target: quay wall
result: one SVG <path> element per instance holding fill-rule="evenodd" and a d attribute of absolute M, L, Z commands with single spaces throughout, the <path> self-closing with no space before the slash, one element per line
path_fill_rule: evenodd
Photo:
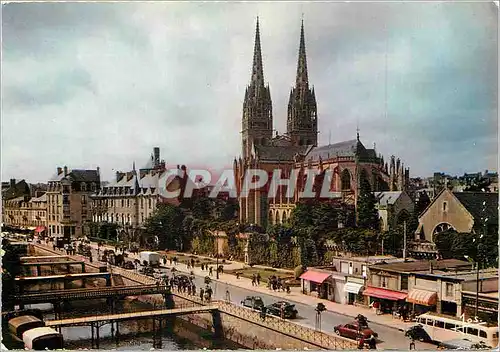
<path fill-rule="evenodd" d="M 223 301 L 213 301 L 220 306 L 219 315 L 222 325 L 223 338 L 249 349 L 308 349 L 312 350 L 327 349 L 334 350 L 351 349 L 357 349 L 356 342 L 321 332 L 302 325 L 296 324 L 284 319 L 268 316 L 262 321 L 258 312 Z M 180 333 L 184 324 L 197 326 L 201 331 L 211 335 L 215 334 L 214 323 L 214 316 L 210 313 L 201 313 L 197 314 L 176 317 L 173 330 Z M 124 286 L 142 284 L 153 284 L 157 281 L 150 277 L 117 267 L 112 266 L 111 272 L 115 275 L 121 275 Z M 190 296 L 176 292 L 172 292 L 172 298 L 176 308 L 192 306 L 203 304 L 198 297 Z M 160 295 L 143 295 L 134 299 L 157 306 L 166 304 Z M 54 255 L 55 251 L 36 245 L 36 255 Z M 86 259 L 86 267 L 89 272 L 98 271 L 98 267 L 95 263 L 91 264 Z M 82 256 L 74 256 L 80 260 Z"/>

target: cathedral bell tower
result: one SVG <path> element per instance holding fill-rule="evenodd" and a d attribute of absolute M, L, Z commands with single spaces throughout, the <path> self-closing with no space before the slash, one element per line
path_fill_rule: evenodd
<path fill-rule="evenodd" d="M 317 107 L 314 88 L 310 89 L 309 87 L 307 65 L 305 44 L 304 25 L 302 20 L 299 50 L 296 83 L 290 92 L 288 108 L 287 127 L 287 134 L 291 139 L 294 145 L 312 145 L 317 146 L 318 131 L 317 120 Z"/>
<path fill-rule="evenodd" d="M 242 156 L 244 160 L 250 156 L 252 151 L 252 144 L 259 145 L 267 145 L 272 138 L 273 121 L 272 112 L 272 104 L 269 86 L 264 84 L 264 77 L 260 39 L 259 20 L 257 17 L 252 73 L 250 84 L 246 88 L 243 106 L 242 129 Z"/>

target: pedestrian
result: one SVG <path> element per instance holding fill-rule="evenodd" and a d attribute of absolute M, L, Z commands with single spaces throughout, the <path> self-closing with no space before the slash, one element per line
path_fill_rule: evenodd
<path fill-rule="evenodd" d="M 358 349 L 363 349 L 365 344 L 365 340 L 364 336 L 361 336 L 358 342 Z"/>
<path fill-rule="evenodd" d="M 190 285 L 188 285 L 188 295 L 191 295 L 192 291 L 192 286 Z"/>
<path fill-rule="evenodd" d="M 260 286 L 261 277 L 260 273 L 257 273 L 256 280 L 257 278 L 257 285 Z"/>
<path fill-rule="evenodd" d="M 415 341 L 412 337 L 412 339 L 410 343 L 409 350 L 414 350 L 416 349 L 415 345 Z"/>
<path fill-rule="evenodd" d="M 194 258 L 191 258 L 191 267 L 194 268 L 195 261 Z"/>
<path fill-rule="evenodd" d="M 204 265 L 203 262 L 200 266 L 202 271 L 204 270 Z"/>
<path fill-rule="evenodd" d="M 204 296 L 204 289 L 202 288 L 200 288 L 200 298 L 201 302 L 203 302 Z"/>
<path fill-rule="evenodd" d="M 194 283 L 192 285 L 192 295 L 195 296 L 196 294 L 196 287 Z"/>
<path fill-rule="evenodd" d="M 209 276 L 213 276 L 213 269 L 211 265 L 209 268 Z"/>
<path fill-rule="evenodd" d="M 254 273 L 252 276 L 252 283 L 251 281 L 253 287 L 254 286 L 256 285 L 256 276 Z"/>
<path fill-rule="evenodd" d="M 264 306 L 262 306 L 261 311 L 260 318 L 261 316 L 262 321 L 264 321 L 266 316 L 267 308 Z"/>
<path fill-rule="evenodd" d="M 369 349 L 376 349 L 376 340 L 374 336 L 372 335 L 370 335 L 370 337 L 368 341 Z"/>

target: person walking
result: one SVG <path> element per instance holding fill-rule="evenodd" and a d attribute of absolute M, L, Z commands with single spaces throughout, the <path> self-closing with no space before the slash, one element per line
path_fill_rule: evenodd
<path fill-rule="evenodd" d="M 252 286 L 254 286 L 256 285 L 256 276 L 254 273 L 252 276 L 252 282 L 251 280 Z"/>
<path fill-rule="evenodd" d="M 204 289 L 202 288 L 200 288 L 200 299 L 202 303 L 204 299 Z"/>
<path fill-rule="evenodd" d="M 256 279 L 257 281 L 257 286 L 260 286 L 261 277 L 260 273 L 257 273 Z"/>
<path fill-rule="evenodd" d="M 213 276 L 213 269 L 211 265 L 209 268 L 209 276 Z"/>
<path fill-rule="evenodd" d="M 376 340 L 374 336 L 372 335 L 370 335 L 370 337 L 368 341 L 369 349 L 377 349 L 376 346 Z"/>

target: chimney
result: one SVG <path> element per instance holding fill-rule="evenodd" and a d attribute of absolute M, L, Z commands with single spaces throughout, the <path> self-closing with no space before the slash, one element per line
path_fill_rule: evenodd
<path fill-rule="evenodd" d="M 15 179 L 10 179 L 10 187 L 15 187 L 16 181 Z"/>
<path fill-rule="evenodd" d="M 62 172 L 62 168 L 61 167 L 57 167 L 57 175 L 60 175 Z"/>
<path fill-rule="evenodd" d="M 68 172 L 68 170 L 67 166 L 64 166 L 64 176 L 67 176 Z"/>
<path fill-rule="evenodd" d="M 154 165 L 155 167 L 159 166 L 160 160 L 160 148 L 158 147 L 154 147 Z"/>

